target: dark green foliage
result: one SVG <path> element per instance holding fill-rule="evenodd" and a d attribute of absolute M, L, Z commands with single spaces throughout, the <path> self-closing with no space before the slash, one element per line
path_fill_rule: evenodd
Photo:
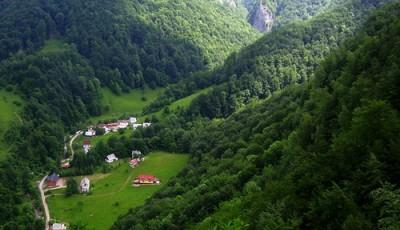
<path fill-rule="evenodd" d="M 33 202 L 33 199 L 39 199 L 38 193 L 32 185 L 30 181 L 33 179 L 26 164 L 14 159 L 9 159 L 8 162 L 0 164 L 0 171 L 1 175 L 0 180 L 0 225 L 6 230 L 16 229 L 20 230 L 25 229 L 34 230 L 42 228 L 43 222 L 35 218 L 33 207 L 38 208 L 40 203 Z M 23 194 L 32 194 L 29 200 L 25 199 Z"/>
<path fill-rule="evenodd" d="M 398 83 L 400 56 L 400 4 L 392 4 L 377 12 L 367 23 L 365 29 L 328 57 L 317 70 L 310 84 L 289 87 L 266 101 L 234 114 L 224 121 L 214 122 L 202 128 L 198 127 L 186 132 L 193 136 L 189 149 L 193 156 L 187 168 L 142 207 L 132 211 L 115 224 L 114 229 L 217 229 L 224 228 L 228 223 L 252 229 L 394 229 L 398 228 L 399 209 L 398 205 L 400 177 L 398 171 L 400 160 L 399 150 L 400 136 L 400 111 L 397 95 L 399 91 Z"/>
<path fill-rule="evenodd" d="M 61 120 L 68 126 L 76 125 L 80 121 L 90 115 L 98 115 L 102 112 L 99 102 L 100 97 L 99 93 L 100 85 L 99 81 L 95 79 L 93 70 L 81 56 L 72 50 L 68 50 L 60 53 L 29 55 L 19 54 L 1 63 L 0 68 L 0 73 L 3 80 L 10 84 L 18 85 L 18 89 L 25 98 L 29 98 L 32 102 L 29 106 L 37 106 L 48 107 L 50 113 L 42 116 L 55 117 Z M 43 112 L 42 109 L 37 109 L 37 112 Z"/>
<path fill-rule="evenodd" d="M 67 180 L 67 187 L 65 191 L 65 196 L 71 196 L 75 194 L 78 194 L 79 192 L 78 184 L 75 179 L 71 178 Z"/>
<path fill-rule="evenodd" d="M 121 0 L 57 1 L 23 0 L 19 1 L 5 1 L 1 3 L 1 19 L 0 27 L 3 31 L 0 37 L 0 60 L 8 57 L 19 50 L 34 51 L 50 38 L 59 38 L 75 46 L 81 55 L 88 59 L 90 64 L 94 68 L 96 77 L 105 85 L 111 88 L 115 93 L 141 87 L 147 84 L 152 87 L 163 86 L 171 82 L 176 82 L 195 71 L 205 68 L 207 64 L 214 65 L 223 61 L 229 53 L 252 41 L 257 37 L 257 33 L 243 20 L 232 13 L 219 7 L 211 0 L 206 2 L 198 0 L 184 3 L 176 0 L 170 0 L 166 2 L 139 1 L 135 0 L 125 1 Z"/>

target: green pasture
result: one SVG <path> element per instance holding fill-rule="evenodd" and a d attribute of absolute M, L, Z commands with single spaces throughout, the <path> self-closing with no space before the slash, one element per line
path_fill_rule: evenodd
<path fill-rule="evenodd" d="M 188 155 L 160 152 L 155 152 L 146 156 L 145 160 L 139 167 L 132 169 L 128 164 L 128 160 L 121 160 L 113 164 L 114 168 L 111 173 L 105 174 L 95 174 L 88 177 L 91 181 L 91 195 L 76 195 L 69 197 L 64 197 L 64 190 L 53 191 L 47 199 L 49 206 L 51 218 L 62 222 L 87 224 L 89 229 L 104 230 L 109 229 L 119 216 L 125 213 L 130 209 L 144 204 L 145 200 L 149 198 L 158 190 L 167 183 L 170 178 L 178 174 L 186 164 L 188 159 Z M 132 180 L 141 173 L 151 174 L 157 177 L 161 180 L 161 185 L 151 185 L 136 187 L 132 187 Z M 78 177 L 78 182 L 83 177 Z"/>
<path fill-rule="evenodd" d="M 107 111 L 100 116 L 92 118 L 90 122 L 95 123 L 105 120 L 116 120 L 121 117 L 126 118 L 133 115 L 137 116 L 141 115 L 143 108 L 148 105 L 154 100 L 165 90 L 161 88 L 157 89 L 137 89 L 133 90 L 129 93 L 118 95 L 114 94 L 108 89 L 104 88 L 101 90 L 102 96 L 102 105 L 106 107 Z"/>

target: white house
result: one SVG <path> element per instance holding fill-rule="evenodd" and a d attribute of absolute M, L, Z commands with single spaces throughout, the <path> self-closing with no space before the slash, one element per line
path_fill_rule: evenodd
<path fill-rule="evenodd" d="M 142 124 L 134 124 L 132 125 L 133 129 L 136 129 L 143 126 Z"/>
<path fill-rule="evenodd" d="M 91 147 L 91 143 L 90 140 L 84 140 L 83 143 L 83 149 L 85 154 L 87 154 L 89 151 Z"/>
<path fill-rule="evenodd" d="M 67 229 L 65 224 L 57 223 L 53 223 L 53 225 L 51 227 L 52 230 L 65 230 Z"/>
<path fill-rule="evenodd" d="M 147 122 L 148 123 L 143 123 L 143 128 L 147 128 L 147 127 L 151 126 L 151 123 Z"/>
<path fill-rule="evenodd" d="M 119 120 L 118 128 L 123 129 L 127 128 L 129 125 L 129 121 L 125 120 L 121 120 L 120 122 Z"/>
<path fill-rule="evenodd" d="M 111 163 L 115 161 L 118 161 L 118 159 L 115 154 L 111 154 L 107 156 L 105 160 L 107 163 Z"/>
<path fill-rule="evenodd" d="M 90 180 L 86 177 L 85 177 L 81 180 L 80 184 L 80 188 L 82 193 L 88 193 L 90 190 Z"/>
<path fill-rule="evenodd" d="M 130 117 L 129 120 L 130 123 L 133 124 L 137 122 L 137 118 L 135 117 Z"/>
<path fill-rule="evenodd" d="M 92 137 L 96 135 L 96 131 L 90 128 L 91 129 L 89 129 L 85 132 L 85 136 L 90 137 Z"/>

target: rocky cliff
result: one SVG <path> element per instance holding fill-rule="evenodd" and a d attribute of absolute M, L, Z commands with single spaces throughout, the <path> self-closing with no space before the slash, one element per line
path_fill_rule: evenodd
<path fill-rule="evenodd" d="M 253 14 L 250 18 L 250 23 L 258 30 L 262 32 L 267 32 L 271 31 L 273 25 L 275 20 L 274 14 L 272 12 L 268 7 L 260 2 L 256 7 Z"/>
<path fill-rule="evenodd" d="M 262 32 L 268 32 L 271 30 L 275 20 L 275 17 L 271 9 L 265 4 L 261 1 L 257 0 L 218 0 L 216 1 L 222 5 L 227 6 L 231 8 L 236 8 L 241 7 L 247 11 L 248 19 L 249 23 L 258 30 Z"/>

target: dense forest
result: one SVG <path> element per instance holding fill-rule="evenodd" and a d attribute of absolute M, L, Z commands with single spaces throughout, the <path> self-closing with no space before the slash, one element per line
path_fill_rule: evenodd
<path fill-rule="evenodd" d="M 202 128 L 198 126 L 183 136 L 192 135 L 189 151 L 193 156 L 189 166 L 174 180 L 144 206 L 133 210 L 116 224 L 113 229 L 396 229 L 399 225 L 399 201 L 400 197 L 398 168 L 400 164 L 398 151 L 400 140 L 399 96 L 400 30 L 400 4 L 395 4 L 386 7 L 374 14 L 365 25 L 363 30 L 326 58 L 309 83 L 290 87 L 276 94 L 264 102 L 234 114 L 225 120 L 213 122 Z M 178 143 L 185 138 L 178 138 Z"/>
<path fill-rule="evenodd" d="M 104 113 L 100 89 L 106 87 L 119 94 L 138 88 L 166 87 L 165 93 L 145 110 L 145 114 L 161 110 L 170 103 L 205 88 L 211 89 L 195 99 L 188 108 L 169 113 L 165 108 L 162 117 L 151 116 L 152 127 L 137 130 L 130 136 L 113 137 L 96 145 L 88 155 L 77 154 L 72 163 L 74 169 L 65 173 L 71 175 L 89 174 L 103 165 L 105 155 L 111 152 L 125 153 L 120 157 L 128 157 L 131 149 L 139 149 L 144 153 L 159 150 L 191 154 L 189 165 L 143 206 L 132 210 L 118 220 L 112 229 L 365 229 L 394 229 L 398 228 L 400 194 L 398 169 L 400 165 L 399 75 L 400 4 L 393 4 L 373 13 L 374 9 L 389 1 L 382 0 L 232 1 L 198 0 L 189 1 L 175 0 L 91 0 L 83 1 L 29 0 L 0 1 L 0 89 L 19 96 L 24 101 L 22 111 L 17 116 L 20 122 L 13 123 L 2 139 L 9 145 L 9 155 L 0 165 L 0 229 L 11 230 L 42 229 L 44 224 L 38 216 L 40 209 L 36 181 L 49 171 L 58 169 L 67 137 L 89 118 Z M 246 20 L 250 21 L 255 9 L 261 2 L 274 13 L 274 27 L 270 33 L 262 36 Z M 230 2 L 235 2 L 239 9 L 232 9 Z"/>
<path fill-rule="evenodd" d="M 255 40 L 259 36 L 245 20 L 228 11 L 216 6 L 214 1 L 192 1 L 188 2 L 174 1 L 149 1 L 143 2 L 135 0 L 129 1 L 120 0 L 116 1 L 105 0 L 97 1 L 35 1 L 1 1 L 1 12 L 0 59 L 4 59 L 21 49 L 33 52 L 43 45 L 48 38 L 58 38 L 75 46 L 81 55 L 88 59 L 90 64 L 95 70 L 95 75 L 101 82 L 117 93 L 131 89 L 141 87 L 146 83 L 151 86 L 162 86 L 188 76 L 195 71 L 215 65 L 224 60 L 229 53 Z"/>
<path fill-rule="evenodd" d="M 192 105 L 191 112 L 212 118 L 217 117 L 225 117 L 240 108 L 256 99 L 268 98 L 274 92 L 293 84 L 300 84 L 306 82 L 313 73 L 325 56 L 329 54 L 332 49 L 336 48 L 347 38 L 353 35 L 362 24 L 374 8 L 387 1 L 362 1 L 356 0 L 339 6 L 335 6 L 329 11 L 303 22 L 297 22 L 281 27 L 272 33 L 268 34 L 240 52 L 232 54 L 221 68 L 211 71 L 198 73 L 174 86 L 170 87 L 162 96 L 145 110 L 146 113 L 157 111 L 164 106 L 178 99 L 191 94 L 199 89 L 214 85 L 219 85 L 205 95 L 201 97 Z"/>

